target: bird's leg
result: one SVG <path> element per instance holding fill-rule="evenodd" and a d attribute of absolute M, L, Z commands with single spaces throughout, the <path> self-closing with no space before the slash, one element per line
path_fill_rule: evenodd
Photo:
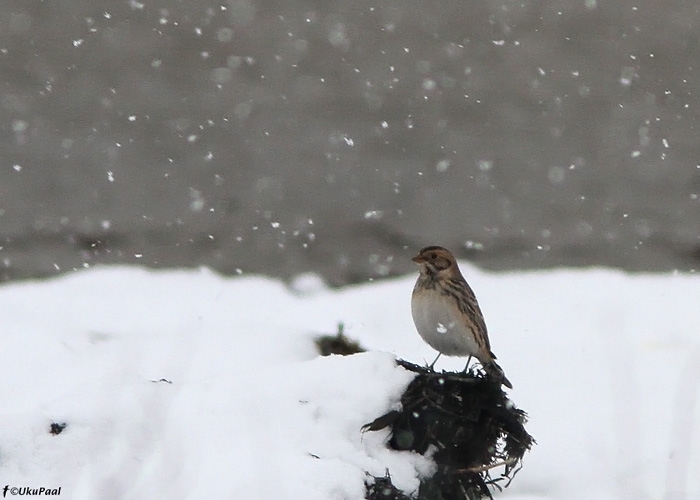
<path fill-rule="evenodd" d="M 438 353 L 438 354 L 434 361 L 428 367 L 430 371 L 434 371 L 433 367 L 441 355 L 443 353 Z"/>
<path fill-rule="evenodd" d="M 470 363 L 472 358 L 472 355 L 469 355 L 466 365 L 463 371 L 463 373 L 467 373 L 469 366 Z"/>

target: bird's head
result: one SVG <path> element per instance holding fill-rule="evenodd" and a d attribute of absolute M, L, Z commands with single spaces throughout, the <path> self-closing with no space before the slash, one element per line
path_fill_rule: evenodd
<path fill-rule="evenodd" d="M 421 266 L 421 271 L 431 274 L 452 274 L 459 271 L 455 258 L 449 250 L 439 246 L 429 246 L 422 249 L 412 260 Z"/>

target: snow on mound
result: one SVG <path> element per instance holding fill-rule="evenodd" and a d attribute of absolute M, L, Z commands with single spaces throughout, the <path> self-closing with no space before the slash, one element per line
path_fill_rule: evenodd
<path fill-rule="evenodd" d="M 414 375 L 395 365 L 396 356 L 421 364 L 435 355 L 414 330 L 409 311 L 413 277 L 331 291 L 312 286 L 288 287 L 263 277 L 225 279 L 207 271 L 149 271 L 122 267 L 89 270 L 49 281 L 15 283 L 0 287 L 1 337 L 0 360 L 0 486 L 62 487 L 62 499 L 181 499 L 194 498 L 298 499 L 363 498 L 367 474 L 382 478 L 389 471 L 393 484 L 410 493 L 417 489 L 420 477 L 433 471 L 430 461 L 414 453 L 388 450 L 386 431 L 361 434 L 362 425 L 395 408 Z M 529 413 L 528 430 L 538 441 L 512 486 L 500 497 L 515 499 L 589 499 L 700 498 L 700 312 L 700 280 L 694 276 L 632 276 L 601 270 L 489 275 L 465 265 L 463 269 L 484 311 L 494 351 L 516 387 L 508 396 Z M 313 340 L 320 334 L 334 334 L 342 321 L 346 334 L 371 352 L 345 357 L 319 357 Z M 461 369 L 465 360 L 442 358 L 436 369 Z M 66 426 L 58 435 L 50 433 L 53 424 Z"/>

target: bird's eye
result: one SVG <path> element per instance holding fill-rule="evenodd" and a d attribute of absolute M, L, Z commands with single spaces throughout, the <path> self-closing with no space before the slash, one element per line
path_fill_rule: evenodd
<path fill-rule="evenodd" d="M 434 260 L 437 258 L 437 254 L 436 253 L 432 253 L 430 256 L 431 259 Z"/>

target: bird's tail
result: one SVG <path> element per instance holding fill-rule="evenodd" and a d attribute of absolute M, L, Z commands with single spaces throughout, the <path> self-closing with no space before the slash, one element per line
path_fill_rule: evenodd
<path fill-rule="evenodd" d="M 511 390 L 513 387 L 511 383 L 506 376 L 503 370 L 497 363 L 494 359 L 488 363 L 484 364 L 483 367 L 487 374 L 500 384 L 504 385 Z"/>

